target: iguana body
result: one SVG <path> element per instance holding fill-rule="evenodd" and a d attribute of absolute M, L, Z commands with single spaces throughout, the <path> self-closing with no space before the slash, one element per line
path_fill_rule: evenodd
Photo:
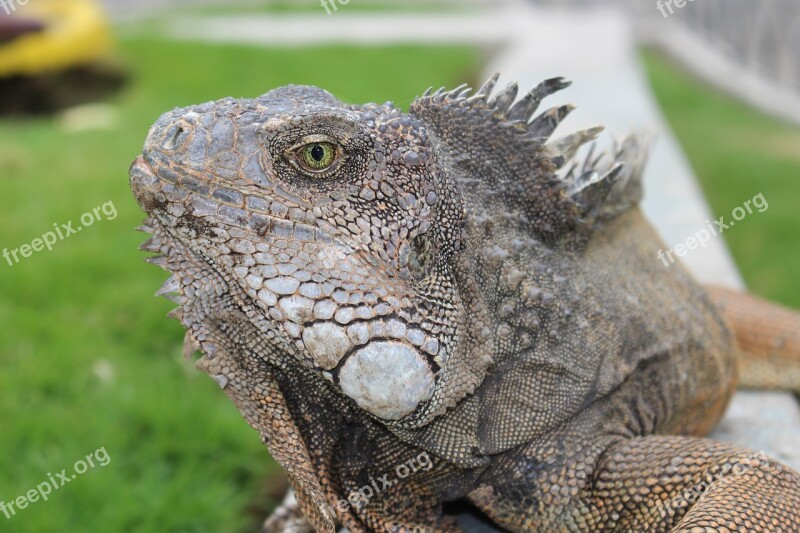
<path fill-rule="evenodd" d="M 144 228 L 155 235 L 143 248 L 161 254 L 152 260 L 175 274 L 160 292 L 178 292 L 189 355 L 198 347 L 205 353 L 197 365 L 214 376 L 288 473 L 298 501 L 278 511 L 266 529 L 333 531 L 337 524 L 355 531 L 443 531 L 457 528 L 442 512 L 442 503 L 466 498 L 500 526 L 511 531 L 689 531 L 693 528 L 788 531 L 800 529 L 800 477 L 777 463 L 752 460 L 750 452 L 699 438 L 718 421 L 736 384 L 736 341 L 715 305 L 679 265 L 666 269 L 656 256 L 663 245 L 637 208 L 643 155 L 635 139 L 625 141 L 610 162 L 589 156 L 581 166 L 572 163 L 577 149 L 598 132 L 582 132 L 553 143 L 547 140 L 571 107 L 554 108 L 532 119 L 541 99 L 567 84 L 549 79 L 516 103 L 516 85 L 492 94 L 495 77 L 470 98 L 463 88 L 421 96 L 406 115 L 390 105 L 349 106 L 316 88 L 289 86 L 252 100 L 228 99 L 170 112 L 158 119 L 131 171 L 132 190 L 150 217 Z M 431 466 L 400 477 L 400 467 L 423 453 Z M 705 491 L 689 505 L 680 495 L 706 481 Z M 372 496 L 342 501 L 370 485 Z"/>

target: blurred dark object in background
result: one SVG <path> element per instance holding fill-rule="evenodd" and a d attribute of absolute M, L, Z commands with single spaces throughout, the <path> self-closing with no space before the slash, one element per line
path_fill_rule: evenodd
<path fill-rule="evenodd" d="M 40 21 L 22 19 L 18 17 L 12 17 L 0 11 L 0 44 L 6 43 L 24 35 L 32 33 L 41 32 L 45 27 L 44 23 Z"/>
<path fill-rule="evenodd" d="M 100 5 L 95 0 L 39 0 L 21 5 L 8 0 L 0 12 L 0 116 L 54 113 L 65 108 L 102 99 L 122 87 L 126 79 L 125 71 L 111 60 L 110 26 Z"/>
<path fill-rule="evenodd" d="M 66 70 L 34 76 L 16 76 L 0 78 L 0 116 L 12 116 L 49 114 L 78 105 L 101 100 L 123 87 L 126 80 L 126 74 L 121 68 L 108 65 L 92 65 L 71 68 Z"/>

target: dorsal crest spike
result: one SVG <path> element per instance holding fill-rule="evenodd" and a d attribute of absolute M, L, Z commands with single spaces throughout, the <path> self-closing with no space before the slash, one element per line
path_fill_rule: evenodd
<path fill-rule="evenodd" d="M 491 100 L 489 105 L 495 109 L 495 111 L 505 114 L 511 104 L 516 98 L 518 91 L 518 84 L 515 82 L 511 82 L 504 90 L 499 93 Z"/>
<path fill-rule="evenodd" d="M 461 92 L 466 89 L 468 89 L 468 85 L 466 83 L 462 83 L 462 84 L 453 89 L 448 92 L 448 95 L 452 97 L 457 97 L 457 95 Z"/>
<path fill-rule="evenodd" d="M 577 178 L 574 183 L 569 186 L 568 193 L 581 207 L 581 214 L 585 217 L 597 216 L 603 208 L 607 206 L 609 196 L 619 182 L 625 167 L 624 163 L 618 162 L 602 175 L 594 169 Z"/>
<path fill-rule="evenodd" d="M 477 92 L 476 96 L 480 95 L 488 98 L 491 94 L 500 76 L 500 73 L 496 73 L 488 79 L 480 88 Z"/>
<path fill-rule="evenodd" d="M 570 82 L 561 77 L 548 79 L 542 82 L 529 92 L 512 107 L 508 114 L 510 120 L 523 120 L 528 121 L 537 110 L 543 99 L 552 94 L 571 86 Z"/>
<path fill-rule="evenodd" d="M 562 106 L 554 107 L 544 112 L 531 121 L 528 128 L 529 135 L 540 138 L 549 138 L 561 122 L 575 109 L 574 105 L 568 104 Z"/>
<path fill-rule="evenodd" d="M 554 141 L 548 145 L 556 154 L 562 156 L 567 161 L 571 161 L 575 156 L 580 148 L 584 145 L 596 139 L 599 134 L 604 130 L 603 125 L 575 132 Z"/>

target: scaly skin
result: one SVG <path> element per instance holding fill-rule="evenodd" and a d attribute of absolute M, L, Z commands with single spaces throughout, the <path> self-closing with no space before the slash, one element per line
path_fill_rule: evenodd
<path fill-rule="evenodd" d="M 405 115 L 391 105 L 349 106 L 317 88 L 289 86 L 252 100 L 224 100 L 168 112 L 155 123 L 131 172 L 132 191 L 150 217 L 143 228 L 154 235 L 142 248 L 160 254 L 150 260 L 175 274 L 158 293 L 175 293 L 181 308 L 175 313 L 187 330 L 187 356 L 201 348 L 199 367 L 214 377 L 286 470 L 296 495 L 266 524 L 266 531 L 333 531 L 338 524 L 354 531 L 454 531 L 458 528 L 442 511 L 442 503 L 466 498 L 510 531 L 692 531 L 696 528 L 784 531 L 800 530 L 798 475 L 771 461 L 750 462 L 753 453 L 699 438 L 717 422 L 736 384 L 736 340 L 705 293 L 678 264 L 666 270 L 656 257 L 663 244 L 638 211 L 643 152 L 635 138 L 625 141 L 614 156 L 573 163 L 577 149 L 597 135 L 594 129 L 548 143 L 549 136 L 572 107 L 554 108 L 532 119 L 541 99 L 567 84 L 549 79 L 515 104 L 516 85 L 495 93 L 493 78 L 470 99 L 462 89 L 423 95 Z M 684 506 L 679 495 L 701 485 L 701 494 Z M 364 498 L 343 502 L 360 488 Z"/>

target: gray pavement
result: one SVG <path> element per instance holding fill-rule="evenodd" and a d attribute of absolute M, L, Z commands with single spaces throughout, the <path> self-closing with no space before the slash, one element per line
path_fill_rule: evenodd
<path fill-rule="evenodd" d="M 662 116 L 637 60 L 631 20 L 617 11 L 593 9 L 574 11 L 536 9 L 527 3 L 511 1 L 491 10 L 445 14 L 377 14 L 347 13 L 346 6 L 330 17 L 321 8 L 319 14 L 268 16 L 183 17 L 166 22 L 166 33 L 176 39 L 245 43 L 268 46 L 349 43 L 369 45 L 400 43 L 472 43 L 497 49 L 484 74 L 502 72 L 504 80 L 519 80 L 521 88 L 530 88 L 546 77 L 564 76 L 572 80 L 575 86 L 551 99 L 550 104 L 573 102 L 581 105 L 561 128 L 561 133 L 598 124 L 607 125 L 609 133 L 599 142 L 609 144 L 613 134 L 621 136 L 633 130 L 655 133 L 656 141 L 646 175 L 644 210 L 670 247 L 683 242 L 706 227 L 711 215 L 687 160 Z M 790 394 L 739 391 L 714 437 L 766 452 L 771 457 L 800 468 L 800 407 Z M 742 287 L 742 281 L 721 238 L 715 238 L 703 249 L 692 250 L 682 259 L 701 281 Z M 753 196 L 759 192 L 754 184 Z"/>

